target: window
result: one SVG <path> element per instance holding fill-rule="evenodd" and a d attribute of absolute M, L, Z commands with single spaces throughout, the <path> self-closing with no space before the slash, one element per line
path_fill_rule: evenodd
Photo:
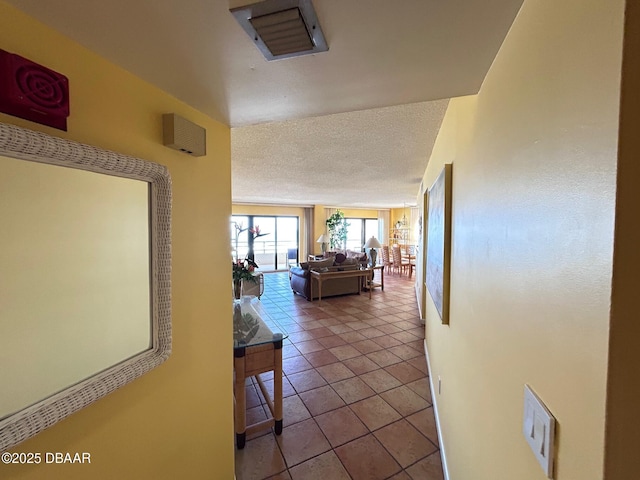
<path fill-rule="evenodd" d="M 233 215 L 231 222 L 231 244 L 233 258 L 243 259 L 247 256 L 253 256 L 254 261 L 258 264 L 260 270 L 264 271 L 286 269 L 287 261 L 287 251 L 291 248 L 299 249 L 299 218 L 286 216 L 251 216 Z"/>
<path fill-rule="evenodd" d="M 366 240 L 372 236 L 378 237 L 378 219 L 362 218 L 347 218 L 346 221 L 348 225 L 347 230 L 347 236 L 346 249 L 357 251 L 362 251 Z"/>

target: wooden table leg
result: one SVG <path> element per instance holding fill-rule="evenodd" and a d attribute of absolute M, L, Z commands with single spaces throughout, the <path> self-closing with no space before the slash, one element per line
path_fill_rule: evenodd
<path fill-rule="evenodd" d="M 236 444 L 238 449 L 244 449 L 246 438 L 246 412 L 245 377 L 245 348 L 235 348 L 234 351 L 235 383 L 234 390 L 236 403 L 235 416 L 235 422 Z"/>
<path fill-rule="evenodd" d="M 283 428 L 283 388 L 282 353 L 282 335 L 278 334 L 280 338 L 279 341 L 275 341 L 274 350 L 274 421 L 275 419 L 274 430 L 277 435 L 281 435 Z"/>

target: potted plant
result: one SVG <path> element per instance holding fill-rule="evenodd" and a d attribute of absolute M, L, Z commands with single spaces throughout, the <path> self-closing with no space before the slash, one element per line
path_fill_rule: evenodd
<path fill-rule="evenodd" d="M 259 266 L 248 257 L 241 261 L 236 261 L 232 263 L 233 269 L 232 274 L 234 290 L 234 296 L 237 300 L 241 297 L 242 283 L 243 280 L 247 280 L 256 283 L 257 281 L 253 274 L 254 270 Z"/>
<path fill-rule="evenodd" d="M 349 224 L 346 223 L 344 213 L 339 209 L 326 220 L 326 226 L 329 233 L 329 241 L 331 249 L 343 248 L 346 242 L 347 236 L 347 228 Z"/>

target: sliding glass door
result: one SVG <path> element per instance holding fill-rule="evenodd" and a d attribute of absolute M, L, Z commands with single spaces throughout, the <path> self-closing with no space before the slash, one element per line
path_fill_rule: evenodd
<path fill-rule="evenodd" d="M 231 224 L 233 257 L 242 259 L 248 256 L 254 260 L 262 271 L 285 270 L 288 264 L 287 260 L 289 249 L 299 258 L 299 218 L 288 216 L 269 216 L 251 215 L 245 216 L 233 215 Z M 292 263 L 297 263 L 298 259 L 288 261 Z"/>

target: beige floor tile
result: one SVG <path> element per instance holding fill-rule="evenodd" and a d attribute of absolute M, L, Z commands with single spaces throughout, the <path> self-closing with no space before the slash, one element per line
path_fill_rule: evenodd
<path fill-rule="evenodd" d="M 436 424 L 433 407 L 429 407 L 419 411 L 405 418 L 435 445 L 439 444 Z"/>
<path fill-rule="evenodd" d="M 424 398 L 430 403 L 432 403 L 431 391 L 428 377 L 424 377 L 419 379 L 412 382 L 406 384 L 409 388 L 419 395 Z"/>
<path fill-rule="evenodd" d="M 376 393 L 371 388 L 358 377 L 347 379 L 332 384 L 333 388 L 347 404 L 353 403 L 373 395 Z"/>
<path fill-rule="evenodd" d="M 351 345 L 342 345 L 344 346 L 333 347 L 328 350 L 334 355 L 341 361 L 361 355 L 362 354 Z"/>
<path fill-rule="evenodd" d="M 309 419 L 284 428 L 281 435 L 276 438 L 288 466 L 296 465 L 331 449 L 330 445 L 326 439 L 322 432 L 313 419 Z"/>
<path fill-rule="evenodd" d="M 379 350 L 381 351 L 372 352 L 366 355 L 366 356 L 372 360 L 381 367 L 386 367 L 393 364 L 403 361 L 397 356 L 387 350 Z"/>
<path fill-rule="evenodd" d="M 402 384 L 399 380 L 389 373 L 382 369 L 378 369 L 358 376 L 376 392 L 379 393 L 396 387 L 402 385 Z"/>
<path fill-rule="evenodd" d="M 353 479 L 380 480 L 385 479 L 401 470 L 400 466 L 373 435 L 369 435 L 357 439 L 335 449 L 337 455 L 346 469 Z"/>
<path fill-rule="evenodd" d="M 346 341 L 339 336 L 334 334 L 334 335 L 318 339 L 318 342 L 328 349 L 338 346 L 345 345 Z"/>
<path fill-rule="evenodd" d="M 286 469 L 286 464 L 275 439 L 274 435 L 265 435 L 247 442 L 243 450 L 236 450 L 236 456 L 235 460 L 237 480 L 261 480 L 267 478 L 283 471 Z"/>
<path fill-rule="evenodd" d="M 313 369 L 287 376 L 289 381 L 298 393 L 314 389 L 324 385 L 327 383 L 314 368 Z"/>
<path fill-rule="evenodd" d="M 378 325 L 376 328 L 386 334 L 388 334 L 397 333 L 402 331 L 402 329 L 394 324 L 384 323 L 382 325 Z M 400 342 L 399 341 L 396 345 L 400 344 Z"/>
<path fill-rule="evenodd" d="M 292 329 L 286 329 L 289 335 L 288 339 L 293 343 L 297 343 L 314 339 L 314 338 L 311 334 L 300 327 L 302 331 L 293 332 L 289 331 Z"/>
<path fill-rule="evenodd" d="M 357 332 L 359 333 L 367 338 L 375 338 L 386 335 L 385 333 L 378 329 L 374 327 L 369 326 L 368 328 L 360 330 Z"/>
<path fill-rule="evenodd" d="M 400 419 L 401 415 L 383 399 L 377 395 L 372 397 L 362 400 L 351 405 L 350 407 L 367 427 L 372 431 L 376 430 L 384 426 L 394 422 Z"/>
<path fill-rule="evenodd" d="M 439 452 L 437 452 L 421 460 L 407 469 L 407 473 L 410 475 L 412 480 L 444 480 L 443 468 Z"/>
<path fill-rule="evenodd" d="M 283 424 L 285 427 L 312 417 L 302 400 L 297 394 L 283 399 Z"/>
<path fill-rule="evenodd" d="M 331 386 L 325 385 L 325 386 L 304 392 L 299 395 L 312 415 L 316 416 L 331 410 L 342 407 L 346 404 L 339 395 L 335 392 Z"/>
<path fill-rule="evenodd" d="M 283 351 L 282 355 L 283 359 L 286 358 L 293 356 L 299 355 L 302 353 L 293 345 L 284 345 L 283 347 Z"/>
<path fill-rule="evenodd" d="M 377 364 L 367 357 L 365 356 L 360 356 L 352 358 L 342 361 L 346 366 L 357 375 L 360 375 L 367 372 L 381 368 Z"/>
<path fill-rule="evenodd" d="M 336 410 L 331 411 L 318 416 L 314 418 L 333 447 L 341 445 L 361 436 L 365 435 L 370 432 L 366 427 L 353 412 L 350 408 L 345 406 Z"/>
<path fill-rule="evenodd" d="M 406 362 L 396 363 L 385 368 L 386 371 L 395 377 L 399 380 L 404 384 L 406 384 L 419 379 L 425 377 L 424 373 L 414 367 Z"/>
<path fill-rule="evenodd" d="M 356 331 L 364 329 L 370 328 L 370 325 L 362 321 L 358 320 L 357 321 L 349 322 L 346 325 Z"/>
<path fill-rule="evenodd" d="M 392 335 L 390 336 L 404 343 L 407 343 L 419 339 L 419 337 L 405 331 L 397 333 L 390 334 Z"/>
<path fill-rule="evenodd" d="M 329 364 L 334 363 L 339 361 L 330 351 L 326 350 L 322 350 L 320 351 L 314 352 L 306 354 L 305 357 L 310 364 L 314 367 L 318 367 Z"/>
<path fill-rule="evenodd" d="M 360 333 L 356 331 L 351 331 L 353 332 L 346 332 L 340 335 L 347 343 L 353 343 L 367 339 L 366 338 L 366 337 Z"/>
<path fill-rule="evenodd" d="M 352 344 L 353 347 L 363 354 L 365 354 L 380 350 L 383 348 L 378 344 L 369 339 L 367 339 Z"/>
<path fill-rule="evenodd" d="M 404 419 L 386 426 L 373 433 L 376 437 L 391 454 L 400 465 L 405 468 L 437 450 L 437 447 L 408 422 Z"/>
<path fill-rule="evenodd" d="M 374 317 L 367 319 L 363 320 L 364 322 L 373 327 L 378 327 L 382 325 L 387 325 L 386 321 L 376 317 Z"/>
<path fill-rule="evenodd" d="M 416 368 L 421 371 L 426 375 L 428 375 L 428 368 L 426 362 L 426 360 L 424 356 L 420 356 L 422 357 L 416 357 L 409 360 L 407 360 L 407 362 Z"/>
<path fill-rule="evenodd" d="M 403 416 L 407 416 L 430 406 L 429 402 L 417 394 L 404 385 L 382 393 L 379 395 Z"/>
<path fill-rule="evenodd" d="M 424 358 L 424 353 L 408 345 L 405 344 L 389 348 L 389 351 L 393 353 L 401 358 L 406 361 L 412 358 L 420 357 Z"/>
<path fill-rule="evenodd" d="M 332 364 L 323 366 L 316 369 L 325 380 L 330 384 L 342 380 L 353 377 L 356 375 L 350 370 L 342 363 L 334 363 Z"/>
<path fill-rule="evenodd" d="M 311 336 L 313 338 L 317 340 L 328 336 L 332 336 L 334 335 L 332 331 L 325 327 L 324 326 L 314 325 L 314 327 L 318 327 L 307 331 Z"/>
<path fill-rule="evenodd" d="M 297 349 L 303 354 L 309 353 L 317 351 L 324 349 L 324 346 L 316 340 L 311 340 L 307 341 L 301 342 L 295 344 Z"/>
<path fill-rule="evenodd" d="M 351 480 L 351 478 L 335 453 L 332 450 L 309 460 L 301 464 L 291 468 L 291 476 L 292 480 Z"/>
<path fill-rule="evenodd" d="M 347 332 L 353 332 L 353 330 L 349 327 L 343 324 L 344 323 L 339 323 L 339 324 L 328 326 L 327 328 L 335 334 L 340 335 Z"/>
<path fill-rule="evenodd" d="M 311 369 L 312 366 L 303 355 L 291 357 L 283 359 L 283 371 L 285 375 L 288 375 Z"/>

